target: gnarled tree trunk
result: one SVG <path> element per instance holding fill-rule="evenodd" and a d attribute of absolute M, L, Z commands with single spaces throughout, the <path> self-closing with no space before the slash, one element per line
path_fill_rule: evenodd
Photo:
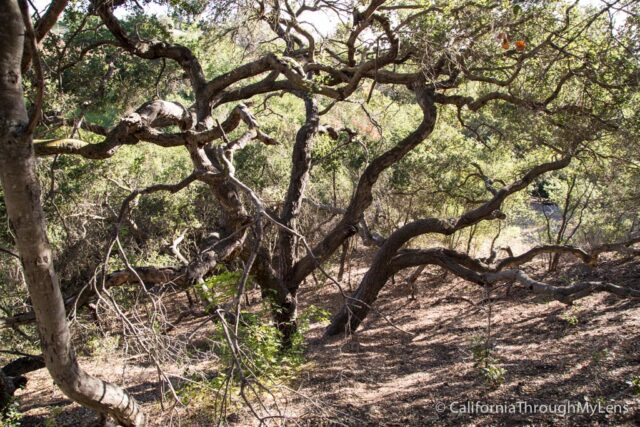
<path fill-rule="evenodd" d="M 300 93 L 297 95 L 304 100 L 306 116 L 304 125 L 298 130 L 292 156 L 292 168 L 288 191 L 286 197 L 282 211 L 280 220 L 283 225 L 297 232 L 297 218 L 300 213 L 303 199 L 311 168 L 311 154 L 314 140 L 319 124 L 319 117 L 317 101 L 309 94 Z M 279 269 L 280 278 L 288 292 L 285 300 L 276 299 L 274 316 L 278 327 L 283 335 L 283 345 L 286 347 L 290 346 L 292 337 L 297 329 L 296 319 L 297 311 L 297 292 L 299 283 L 291 283 L 289 278 L 294 265 L 297 260 L 296 249 L 298 242 L 297 236 L 281 228 L 279 236 Z"/>
<path fill-rule="evenodd" d="M 0 19 L 5 29 L 0 35 L 0 180 L 2 184 L 8 216 L 15 231 L 16 242 L 23 265 L 26 280 L 37 322 L 42 350 L 46 366 L 55 382 L 68 397 L 81 404 L 112 417 L 121 424 L 127 426 L 141 426 L 145 424 L 145 417 L 137 403 L 125 390 L 87 374 L 80 368 L 73 350 L 62 296 L 53 266 L 52 251 L 47 238 L 43 211 L 40 201 L 40 188 L 35 172 L 35 160 L 31 134 L 27 131 L 28 118 L 23 99 L 21 72 L 21 64 L 26 31 L 19 5 L 17 0 L 3 0 L 0 4 Z"/>

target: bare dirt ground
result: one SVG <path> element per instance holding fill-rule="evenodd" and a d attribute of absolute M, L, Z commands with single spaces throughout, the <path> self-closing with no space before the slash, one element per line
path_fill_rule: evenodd
<path fill-rule="evenodd" d="M 458 425 L 543 425 L 566 426 L 640 425 L 640 396 L 629 381 L 640 375 L 640 301 L 621 300 L 608 294 L 591 295 L 570 307 L 535 296 L 515 286 L 507 292 L 506 285 L 495 290 L 487 303 L 485 291 L 450 275 L 444 278 L 437 269 L 425 272 L 418 282 L 416 300 L 409 299 L 411 292 L 400 277 L 385 287 L 372 313 L 357 333 L 348 338 L 322 339 L 323 324 L 313 324 L 308 336 L 307 361 L 296 381 L 289 386 L 296 392 L 280 392 L 282 418 L 277 422 L 292 425 L 405 426 Z M 29 374 L 28 388 L 17 393 L 26 426 L 95 426 L 95 416 L 64 398 L 54 386 L 44 370 Z M 124 358 L 112 355 L 82 359 L 83 366 L 96 375 L 119 381 L 133 393 L 152 417 L 151 425 L 168 425 L 158 402 L 157 377 L 153 366 L 136 364 L 135 360 L 128 361 L 123 375 Z M 558 405 L 568 401 L 572 404 L 618 404 L 622 413 L 608 413 L 555 415 L 547 413 L 465 414 L 460 406 L 469 402 L 487 404 Z M 544 279 L 556 283 L 582 275 L 640 289 L 640 263 L 636 260 L 616 265 L 617 260 L 605 260 L 595 271 L 587 272 L 582 265 L 572 264 Z M 480 369 L 474 366 L 473 343 L 486 339 L 489 306 L 491 310 L 491 335 L 493 364 L 504 369 L 504 382 L 496 387 L 488 385 Z M 310 284 L 300 294 L 302 309 L 313 305 L 335 311 L 341 303 L 341 297 L 328 282 L 317 286 Z M 247 415 L 229 417 L 229 424 L 246 425 L 255 423 Z M 209 424 L 187 413 L 181 425 L 196 426 Z M 363 271 L 354 268 L 350 273 L 354 287 Z M 181 323 L 180 328 L 186 330 L 198 323 L 198 318 Z M 541 265 L 532 265 L 529 271 L 542 271 Z M 175 366 L 176 376 L 184 368 Z"/>

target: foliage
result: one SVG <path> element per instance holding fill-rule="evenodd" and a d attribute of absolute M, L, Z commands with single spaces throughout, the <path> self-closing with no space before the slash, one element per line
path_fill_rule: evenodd
<path fill-rule="evenodd" d="M 236 286 L 241 276 L 241 272 L 233 271 L 223 271 L 218 274 L 213 275 L 206 279 L 206 281 L 197 287 L 198 294 L 203 301 L 206 301 L 208 310 L 213 310 L 218 307 L 221 303 L 233 297 Z"/>
<path fill-rule="evenodd" d="M 13 399 L 7 406 L 4 411 L 0 415 L 0 427 L 20 427 L 23 414 L 19 410 L 19 404 L 16 399 Z"/>
<path fill-rule="evenodd" d="M 361 215 L 376 234 L 387 237 L 410 222 L 426 218 L 454 218 L 472 210 L 533 167 L 558 156 L 580 142 L 569 167 L 543 175 L 499 206 L 507 218 L 500 221 L 483 221 L 449 235 L 423 234 L 407 242 L 405 249 L 441 246 L 484 258 L 499 247 L 565 244 L 588 247 L 625 238 L 640 228 L 637 201 L 640 195 L 638 93 L 638 17 L 632 12 L 614 28 L 606 13 L 596 15 L 590 7 L 565 1 L 539 2 L 426 1 L 405 9 L 400 2 L 390 2 L 384 13 L 398 29 L 402 56 L 392 63 L 393 73 L 425 77 L 443 99 L 495 99 L 476 108 L 438 102 L 436 127 L 428 138 L 381 172 L 373 188 L 370 207 Z M 186 147 L 168 147 L 127 141 L 109 158 L 97 161 L 70 155 L 41 157 L 37 166 L 49 239 L 55 251 L 55 265 L 65 297 L 89 286 L 102 269 L 116 230 L 121 253 L 113 251 L 105 270 L 127 269 L 127 264 L 176 267 L 183 263 L 170 246 L 179 235 L 185 237 L 179 249 L 189 262 L 199 259 L 203 248 L 217 244 L 225 227 L 226 213 L 218 198 L 201 182 L 175 193 L 144 194 L 132 201 L 129 214 L 117 224 L 122 203 L 131 192 L 156 184 L 178 183 L 195 168 Z M 123 51 L 87 1 L 71 1 L 56 30 L 43 40 L 41 52 L 45 81 L 44 116 L 67 119 L 66 125 L 44 123 L 36 129 L 35 139 L 73 138 L 97 145 L 106 137 L 77 126 L 83 121 L 110 129 L 146 102 L 160 99 L 174 102 L 193 113 L 196 98 L 187 68 L 168 58 L 150 60 Z M 326 133 L 313 137 L 310 175 L 305 188 L 305 198 L 338 209 L 346 208 L 357 191 L 362 174 L 379 156 L 402 143 L 418 126 L 423 114 L 407 84 L 386 83 L 366 78 L 347 99 L 329 99 L 316 93 L 321 124 L 341 131 L 336 139 Z M 119 20 L 126 33 L 147 44 L 158 41 L 188 48 L 199 61 L 206 79 L 217 79 L 270 53 L 294 69 L 302 63 L 290 56 L 289 42 L 273 35 L 264 11 L 258 12 L 251 2 L 188 0 L 141 1 L 142 6 L 166 6 L 166 14 L 149 13 L 136 2 L 126 2 Z M 290 349 L 281 348 L 281 333 L 270 318 L 278 310 L 265 304 L 258 310 L 241 312 L 236 338 L 241 352 L 229 345 L 225 323 L 217 322 L 212 338 L 218 375 L 181 387 L 181 398 L 206 401 L 218 413 L 238 403 L 244 377 L 267 384 L 290 381 L 304 362 L 304 335 L 311 322 L 326 321 L 330 313 L 311 306 L 299 316 Z M 272 146 L 253 141 L 232 155 L 237 179 L 255 191 L 270 215 L 277 220 L 289 187 L 296 136 L 306 117 L 300 91 L 270 90 L 242 100 L 255 116 L 260 130 L 280 143 Z M 219 262 L 214 272 L 194 287 L 208 314 L 233 302 L 244 266 L 242 261 Z M 0 255 L 0 308 L 7 317 L 31 309 L 20 262 L 4 251 Z M 295 218 L 299 232 L 314 244 L 325 236 L 340 216 L 304 204 Z M 507 373 L 486 343 L 474 338 L 470 346 L 475 366 L 488 386 L 499 387 Z M 74 334 L 89 354 L 103 356 L 120 345 L 119 337 L 90 330 Z M 333 28 L 316 55 L 328 65 L 354 27 L 346 20 Z M 264 251 L 258 257 L 278 267 L 278 229 L 269 223 L 260 232 Z M 35 327 L 27 326 L 19 331 L 1 330 L 0 338 L 18 349 L 34 348 Z M 125 310 L 134 308 L 140 294 L 137 282 L 110 291 Z M 0 201 L 0 248 L 16 247 L 4 200 Z M 333 82 L 333 75 L 319 72 L 303 79 L 307 95 Z M 229 85 L 218 97 L 263 81 L 264 71 Z M 363 39 L 356 50 L 362 60 L 379 59 L 379 47 Z M 238 102 L 216 104 L 210 122 L 224 121 Z M 578 326 L 579 316 L 572 308 L 559 317 L 570 326 Z M 246 224 L 257 214 L 246 193 L 238 192 L 247 209 Z M 27 99 L 36 99 L 32 73 L 24 77 Z M 244 135 L 245 123 L 227 134 L 231 141 Z M 385 37 L 376 23 L 369 30 L 379 43 Z M 250 275 L 246 288 L 264 285 L 255 274 Z M 174 125 L 161 130 L 167 136 L 181 131 Z M 246 263 L 249 246 L 236 250 Z M 305 256 L 301 243 L 297 241 L 297 257 Z M 208 141 L 209 154 L 221 141 Z M 163 328 L 154 323 L 150 328 L 159 335 Z M 423 4 L 432 8 L 412 15 Z M 550 257 L 549 268 L 559 257 Z"/>
<path fill-rule="evenodd" d="M 632 389 L 633 394 L 637 396 L 640 396 L 640 376 L 633 376 L 628 382 L 628 383 Z"/>
<path fill-rule="evenodd" d="M 485 336 L 474 336 L 472 338 L 470 348 L 474 362 L 474 366 L 480 373 L 487 386 L 492 388 L 496 388 L 503 384 L 507 370 L 500 366 L 497 360 L 493 354 L 493 350 L 487 342 Z"/>
<path fill-rule="evenodd" d="M 563 320 L 570 326 L 573 327 L 577 326 L 579 323 L 579 319 L 577 309 L 574 307 L 572 307 L 566 311 L 559 317 Z"/>
<path fill-rule="evenodd" d="M 300 326 L 293 338 L 291 346 L 283 350 L 279 331 L 266 320 L 268 313 L 264 312 L 256 313 L 242 311 L 237 336 L 237 341 L 241 350 L 241 356 L 236 356 L 225 336 L 225 329 L 234 327 L 218 322 L 212 340 L 217 343 L 215 353 L 219 358 L 219 368 L 213 379 L 186 384 L 178 390 L 179 396 L 186 402 L 195 403 L 199 410 L 207 414 L 208 419 L 215 421 L 217 416 L 227 416 L 239 410 L 242 406 L 241 393 L 246 393 L 253 404 L 265 397 L 266 390 L 283 383 L 289 383 L 294 380 L 299 370 L 305 363 L 304 352 L 305 343 L 304 336 L 311 323 L 328 321 L 329 313 L 325 310 L 315 306 L 310 306 L 300 314 L 298 321 Z M 237 359 L 241 359 L 242 371 L 237 370 Z M 250 384 L 254 384 L 253 394 L 243 388 L 251 389 Z M 196 375 L 192 375 L 192 379 L 201 379 Z"/>

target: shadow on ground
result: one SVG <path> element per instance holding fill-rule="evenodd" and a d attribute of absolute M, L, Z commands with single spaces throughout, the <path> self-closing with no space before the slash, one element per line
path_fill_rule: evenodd
<path fill-rule="evenodd" d="M 418 284 L 418 299 L 410 300 L 410 290 L 398 279 L 395 286 L 389 283 L 376 304 L 377 313 L 373 312 L 357 333 L 348 338 L 321 339 L 322 328 L 318 327 L 308 354 L 316 369 L 301 382 L 302 390 L 314 400 L 332 407 L 321 418 L 315 415 L 306 420 L 307 425 L 339 423 L 350 426 L 461 425 L 640 425 L 639 391 L 630 386 L 630 381 L 640 374 L 640 303 L 605 294 L 591 295 L 569 308 L 558 302 L 542 299 L 514 286 L 508 293 L 506 286 L 496 290 L 490 304 L 477 304 L 487 296 L 483 290 L 451 276 L 438 284 L 425 280 Z M 640 265 L 629 263 L 617 267 L 614 275 L 611 263 L 603 263 L 596 271 L 586 272 L 581 265 L 572 265 L 546 279 L 557 284 L 576 276 L 608 280 L 640 290 Z M 479 402 L 494 405 L 507 403 L 506 412 L 528 404 L 527 411 L 534 405 L 561 405 L 568 401 L 574 406 L 568 410 L 580 411 L 579 405 L 600 405 L 594 414 L 557 415 L 546 413 L 508 413 L 496 414 L 460 413 Z M 490 385 L 480 367 L 474 365 L 473 344 L 485 341 L 490 333 L 492 365 L 504 369 L 502 384 Z M 308 304 L 337 307 L 341 304 L 338 296 L 329 301 L 312 290 L 302 297 Z M 563 412 L 563 406 L 555 406 L 554 412 Z M 491 313 L 491 325 L 488 333 L 489 309 Z"/>
<path fill-rule="evenodd" d="M 505 286 L 495 289 L 487 304 L 485 291 L 452 276 L 443 277 L 435 270 L 426 272 L 417 284 L 417 300 L 410 299 L 411 291 L 399 276 L 383 290 L 374 310 L 358 332 L 347 338 L 322 339 L 324 325 L 312 324 L 307 352 L 308 363 L 301 371 L 294 384 L 296 392 L 281 396 L 287 403 L 284 424 L 317 426 L 334 425 L 358 426 L 527 425 L 579 426 L 588 425 L 640 425 L 639 395 L 628 382 L 640 376 L 640 302 L 602 294 L 588 296 L 571 307 L 535 296 L 519 288 Z M 25 416 L 22 426 L 91 426 L 98 422 L 95 414 L 64 399 L 42 370 L 19 396 Z M 557 405 L 567 401 L 575 404 L 617 404 L 626 407 L 627 412 L 561 415 L 545 413 L 510 413 L 488 414 L 469 413 L 467 403 L 500 404 Z M 560 285 L 578 277 L 608 281 L 640 289 L 640 263 L 607 261 L 593 272 L 576 263 L 548 277 L 536 276 Z M 152 416 L 158 409 L 157 378 L 152 366 L 130 366 L 126 387 Z M 341 304 L 341 296 L 328 282 L 302 287 L 300 295 L 302 310 L 313 305 L 335 312 Z M 473 355 L 474 344 L 487 341 L 491 343 L 490 366 L 503 369 L 491 385 Z M 86 360 L 93 373 L 109 376 L 111 361 Z M 355 269 L 348 274 L 354 288 L 364 271 Z M 240 417 L 234 425 L 248 425 L 256 421 L 248 417 Z M 202 421 L 183 421 L 182 426 L 201 426 Z M 152 419 L 151 425 L 166 425 Z M 535 276 L 536 266 L 528 271 Z M 203 328 L 203 340 L 209 333 Z M 194 326 L 202 320 L 192 319 Z"/>

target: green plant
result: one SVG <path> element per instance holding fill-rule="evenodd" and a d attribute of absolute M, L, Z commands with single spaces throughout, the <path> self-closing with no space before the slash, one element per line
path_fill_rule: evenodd
<path fill-rule="evenodd" d="M 503 367 L 499 366 L 497 359 L 494 356 L 490 345 L 483 336 L 478 335 L 471 338 L 471 351 L 474 362 L 474 367 L 479 370 L 484 381 L 489 387 L 495 388 L 504 383 L 505 377 L 507 371 Z"/>
<path fill-rule="evenodd" d="M 226 300 L 233 297 L 237 285 L 242 273 L 237 271 L 230 271 L 224 270 L 217 274 L 212 276 L 207 279 L 199 286 L 196 289 L 200 298 L 207 303 L 207 309 L 213 309 Z"/>
<path fill-rule="evenodd" d="M 314 305 L 311 305 L 306 309 L 299 315 L 298 320 L 299 325 L 301 325 L 300 329 L 301 329 L 305 332 L 308 328 L 311 322 L 321 323 L 324 324 L 329 322 L 331 314 L 331 312 L 325 309 L 318 307 Z M 306 325 L 306 329 L 302 327 Z"/>
<path fill-rule="evenodd" d="M 63 411 L 62 407 L 57 406 L 52 408 L 49 416 L 45 419 L 44 423 L 44 427 L 58 427 L 60 426 L 57 420 L 56 419 L 62 412 Z"/>
<path fill-rule="evenodd" d="M 101 358 L 106 360 L 119 346 L 121 337 L 117 335 L 104 335 L 99 333 L 89 337 L 86 342 L 85 347 L 87 354 Z"/>
<path fill-rule="evenodd" d="M 277 329 L 264 320 L 263 316 L 258 314 L 243 312 L 240 319 L 237 338 L 239 346 L 246 356 L 247 372 L 243 372 L 245 376 L 249 376 L 253 374 L 260 377 L 264 377 L 272 375 L 279 376 L 283 368 L 279 359 L 285 355 L 280 353 L 280 335 Z M 219 348 L 219 355 L 225 366 L 232 366 L 234 362 L 233 357 L 233 353 L 224 338 L 223 325 L 219 325 L 216 332 L 219 337 L 219 341 L 224 344 Z"/>
<path fill-rule="evenodd" d="M 636 375 L 635 375 L 631 377 L 631 378 L 627 383 L 631 388 L 634 395 L 639 396 L 640 396 L 640 376 Z"/>
<path fill-rule="evenodd" d="M 213 420 L 216 414 L 231 413 L 240 409 L 240 394 L 244 379 L 253 384 L 258 383 L 267 386 L 292 380 L 305 361 L 304 354 L 304 335 L 309 329 L 311 323 L 328 321 L 330 312 L 312 305 L 300 313 L 298 320 L 298 331 L 294 334 L 290 347 L 283 350 L 280 333 L 269 320 L 269 312 L 251 313 L 242 310 L 238 324 L 237 343 L 239 350 L 239 355 L 230 347 L 225 334 L 235 327 L 231 324 L 218 322 L 212 339 L 217 343 L 215 350 L 220 362 L 219 372 L 215 377 L 207 381 L 195 381 L 184 386 L 177 391 L 184 402 L 197 403 L 197 407 L 210 414 Z M 215 283 L 222 286 L 225 282 L 218 277 Z M 240 360 L 241 370 L 239 372 L 236 357 Z"/>
<path fill-rule="evenodd" d="M 571 309 L 564 312 L 560 317 L 563 320 L 569 325 L 567 326 L 573 327 L 577 326 L 579 324 L 579 320 L 578 313 L 576 307 L 572 307 Z"/>
<path fill-rule="evenodd" d="M 5 409 L 0 415 L 0 427 L 17 427 L 21 425 L 21 419 L 23 418 L 23 414 L 20 412 L 18 402 L 14 399 L 12 399 Z"/>
<path fill-rule="evenodd" d="M 487 384 L 491 386 L 496 387 L 504 383 L 504 378 L 506 373 L 506 369 L 493 363 L 489 363 L 488 365 L 482 368 L 485 380 Z"/>

